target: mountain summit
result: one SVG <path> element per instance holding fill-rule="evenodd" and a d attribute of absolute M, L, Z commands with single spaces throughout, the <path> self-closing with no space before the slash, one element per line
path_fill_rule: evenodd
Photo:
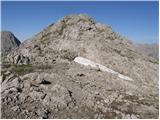
<path fill-rule="evenodd" d="M 137 118 L 158 118 L 159 107 L 158 103 L 159 99 L 158 92 L 159 91 L 158 86 L 158 63 L 156 59 L 141 54 L 136 51 L 132 43 L 122 36 L 115 32 L 113 30 L 110 26 L 95 22 L 92 18 L 84 14 L 77 15 L 70 15 L 63 18 L 57 22 L 48 26 L 38 34 L 22 43 L 18 48 L 9 53 L 5 59 L 9 65 L 3 70 L 2 91 L 2 118 L 9 118 L 70 118 L 107 118 L 105 119 L 114 118 L 132 119 Z"/>
<path fill-rule="evenodd" d="M 70 15 L 63 18 L 56 23 L 50 25 L 41 32 L 35 35 L 34 37 L 27 41 L 23 43 L 15 53 L 15 55 L 19 54 L 24 55 L 24 56 L 29 58 L 31 63 L 39 62 L 48 63 L 52 62 L 52 59 L 56 59 L 60 55 L 64 54 L 65 50 L 73 55 L 70 59 L 74 59 L 74 57 L 79 56 L 87 57 L 89 59 L 94 60 L 97 62 L 104 63 L 104 60 L 107 55 L 106 53 L 110 54 L 109 50 L 113 52 L 111 53 L 123 52 L 124 55 L 127 50 L 128 49 L 132 50 L 132 47 L 130 43 L 125 39 L 118 34 L 112 31 L 112 28 L 108 26 L 99 23 L 95 23 L 93 19 L 90 17 L 86 15 L 82 14 L 78 15 Z M 46 59 L 45 60 L 42 58 L 46 57 Z M 10 61 L 14 63 L 16 61 Z"/>

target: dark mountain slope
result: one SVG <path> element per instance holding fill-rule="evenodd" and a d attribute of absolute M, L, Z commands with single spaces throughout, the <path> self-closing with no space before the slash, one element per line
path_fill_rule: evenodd
<path fill-rule="evenodd" d="M 8 31 L 1 31 L 1 49 L 2 53 L 5 52 L 9 52 L 19 46 L 21 43 L 14 35 L 14 34 Z"/>

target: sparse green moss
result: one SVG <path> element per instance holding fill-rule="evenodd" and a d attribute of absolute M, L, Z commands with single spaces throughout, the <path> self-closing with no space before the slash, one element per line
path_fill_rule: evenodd
<path fill-rule="evenodd" d="M 4 68 L 8 68 L 12 66 L 13 65 L 9 64 L 3 63 L 2 68 L 3 69 Z"/>
<path fill-rule="evenodd" d="M 152 61 L 154 60 L 149 60 L 150 62 L 155 64 L 159 64 L 159 60 L 156 60 Z"/>
<path fill-rule="evenodd" d="M 23 65 L 12 64 L 3 66 L 4 68 L 1 72 L 2 78 L 4 79 L 8 76 L 4 73 L 8 70 L 11 71 L 16 74 L 19 75 L 24 75 L 28 73 L 33 72 L 37 70 L 41 70 L 50 69 L 53 67 L 50 65 L 33 65 L 29 64 L 27 65 Z"/>
<path fill-rule="evenodd" d="M 33 65 L 34 69 L 39 69 L 43 70 L 47 69 L 51 69 L 53 67 L 50 65 L 37 65 L 39 66 L 34 66 Z"/>
<path fill-rule="evenodd" d="M 32 66 L 33 65 L 12 65 L 11 70 L 12 71 L 19 75 L 24 75 L 24 74 L 32 72 L 34 70 Z"/>
<path fill-rule="evenodd" d="M 60 29 L 56 29 L 58 30 L 56 32 L 60 35 L 62 35 L 64 30 L 67 26 L 65 22 L 60 26 Z"/>

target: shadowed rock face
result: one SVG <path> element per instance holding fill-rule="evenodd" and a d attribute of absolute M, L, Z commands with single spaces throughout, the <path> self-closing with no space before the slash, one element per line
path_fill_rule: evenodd
<path fill-rule="evenodd" d="M 8 31 L 1 31 L 1 49 L 2 53 L 7 52 L 9 52 L 19 46 L 21 43 L 14 35 L 14 34 Z"/>
<path fill-rule="evenodd" d="M 5 60 L 16 65 L 7 66 L 3 68 L 1 86 L 2 84 L 2 118 L 76 118 L 113 118 L 122 118 L 126 119 L 137 118 L 158 118 L 159 107 L 158 84 L 158 64 L 156 59 L 145 56 L 135 51 L 134 46 L 126 39 L 113 31 L 111 27 L 96 22 L 90 17 L 81 13 L 80 15 L 70 15 L 63 18 L 54 24 L 50 25 L 41 32 L 37 34 L 32 38 L 23 43 L 15 50 L 9 53 Z M 84 57 L 83 65 L 75 62 L 78 57 Z M 124 80 L 125 75 L 133 80 Z M 91 61 L 98 64 L 98 68 Z M 94 67 L 87 66 L 89 64 Z"/>

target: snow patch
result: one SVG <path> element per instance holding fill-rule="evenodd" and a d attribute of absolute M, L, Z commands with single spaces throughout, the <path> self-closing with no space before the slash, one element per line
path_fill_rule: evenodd
<path fill-rule="evenodd" d="M 85 66 L 89 66 L 96 69 L 100 69 L 102 71 L 110 73 L 115 74 L 120 78 L 126 80 L 133 81 L 133 79 L 127 76 L 121 74 L 115 71 L 113 71 L 113 70 L 106 67 L 100 64 L 94 62 L 88 59 L 81 57 L 77 57 L 73 60 L 76 62 Z"/>

